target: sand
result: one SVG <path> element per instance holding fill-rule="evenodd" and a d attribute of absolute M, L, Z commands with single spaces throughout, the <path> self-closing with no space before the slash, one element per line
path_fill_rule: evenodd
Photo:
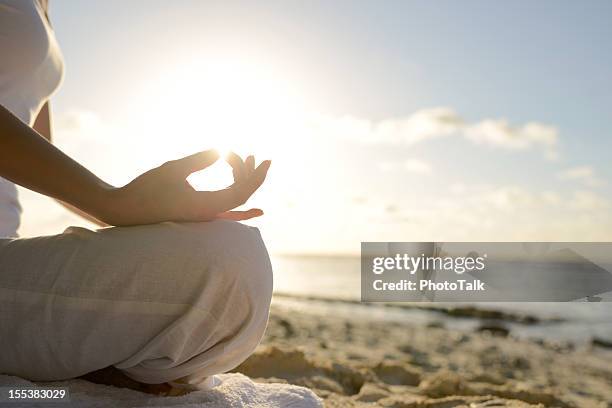
<path fill-rule="evenodd" d="M 262 382 L 285 382 L 308 387 L 324 399 L 325 407 L 437 407 L 612 407 L 612 351 L 593 345 L 575 347 L 570 344 L 516 339 L 503 330 L 458 331 L 440 327 L 393 323 L 370 319 L 359 319 L 291 310 L 273 303 L 269 326 L 265 338 L 254 354 L 236 370 Z"/>

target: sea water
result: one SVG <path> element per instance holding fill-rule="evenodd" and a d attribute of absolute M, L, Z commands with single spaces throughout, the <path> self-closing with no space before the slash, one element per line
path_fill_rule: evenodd
<path fill-rule="evenodd" d="M 292 299 L 280 298 L 274 301 L 286 307 L 307 309 L 311 312 L 329 313 L 331 308 L 334 314 L 355 317 L 423 324 L 441 321 L 449 328 L 471 329 L 480 324 L 480 319 L 468 318 L 451 318 L 439 313 L 418 309 L 379 307 L 359 303 L 361 286 L 359 257 L 325 256 L 272 256 L 274 271 L 274 291 L 278 294 L 292 295 Z M 544 320 L 542 324 L 528 325 L 510 322 L 506 323 L 514 336 L 530 338 L 540 338 L 576 342 L 587 342 L 594 338 L 612 340 L 612 294 L 609 293 L 602 296 L 603 302 L 482 302 L 472 304 L 476 307 L 531 315 Z M 305 301 L 308 297 L 320 299 L 334 299 L 348 302 Z M 439 303 L 444 307 L 467 304 Z"/>

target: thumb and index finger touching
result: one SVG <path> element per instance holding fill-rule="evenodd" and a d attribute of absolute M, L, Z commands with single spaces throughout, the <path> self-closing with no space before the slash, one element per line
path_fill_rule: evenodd
<path fill-rule="evenodd" d="M 232 168 L 236 182 L 231 186 L 223 190 L 212 192 L 197 192 L 207 201 L 202 204 L 212 207 L 219 213 L 231 210 L 245 203 L 250 196 L 263 184 L 271 164 L 270 160 L 263 161 L 260 165 L 254 168 L 254 159 L 250 156 L 245 163 L 236 153 L 230 153 L 226 159 Z M 220 157 L 217 150 L 212 149 L 200 152 L 169 162 L 170 166 L 183 176 L 186 177 L 193 173 L 204 169 L 215 163 Z"/>
<path fill-rule="evenodd" d="M 225 189 L 212 192 L 198 192 L 204 202 L 203 204 L 211 206 L 218 213 L 231 210 L 245 203 L 248 199 L 263 183 L 272 162 L 267 160 L 258 165 L 249 178 L 236 183 Z"/>
<path fill-rule="evenodd" d="M 220 157 L 219 152 L 214 149 L 198 152 L 170 162 L 172 166 L 186 175 L 205 169 L 215 163 Z M 229 152 L 225 158 L 227 162 L 232 168 L 233 174 L 236 181 L 241 181 L 252 174 L 255 169 L 254 156 L 248 156 L 244 162 L 239 155 L 233 152 Z"/>

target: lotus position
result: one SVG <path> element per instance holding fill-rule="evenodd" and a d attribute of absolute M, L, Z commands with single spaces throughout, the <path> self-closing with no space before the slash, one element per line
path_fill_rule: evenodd
<path fill-rule="evenodd" d="M 237 222 L 261 215 L 261 210 L 234 211 L 262 185 L 271 162 L 267 160 L 256 166 L 253 155 L 243 160 L 233 153 L 228 159 L 234 174 L 234 184 L 220 191 L 195 191 L 185 178 L 220 159 L 214 150 L 201 152 L 166 163 L 139 176 L 125 186 L 113 187 L 52 145 L 49 99 L 62 81 L 63 60 L 48 18 L 46 0 L 0 0 L 0 373 L 19 376 L 34 381 L 60 380 L 82 376 L 97 381 L 155 392 L 173 391 L 171 387 L 200 388 L 214 386 L 214 374 L 229 371 L 246 359 L 258 344 L 266 328 L 272 289 L 272 273 L 268 254 L 258 230 Z M 21 210 L 15 184 L 54 198 L 74 211 L 105 228 L 94 230 L 72 227 L 58 235 L 29 238 L 17 238 Z"/>

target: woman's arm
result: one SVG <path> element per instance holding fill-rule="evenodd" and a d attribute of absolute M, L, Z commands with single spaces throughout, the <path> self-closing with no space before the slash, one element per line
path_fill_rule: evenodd
<path fill-rule="evenodd" d="M 88 209 L 89 213 L 103 214 L 102 206 L 107 205 L 108 195 L 112 188 L 109 184 L 105 183 L 92 173 L 52 145 L 34 130 L 22 122 L 5 108 L 0 106 L 0 175 L 5 178 L 25 187 L 40 193 L 69 203 L 79 208 Z"/>
<path fill-rule="evenodd" d="M 246 176 L 240 176 L 232 186 L 220 191 L 195 191 L 186 181 L 187 175 L 208 167 L 218 159 L 218 154 L 214 151 L 201 152 L 181 159 L 168 162 L 141 175 L 125 186 L 116 188 L 103 181 L 50 143 L 0 105 L 0 176 L 32 190 L 65 202 L 110 225 L 127 225 L 146 224 L 167 221 L 208 221 L 244 203 L 263 183 L 270 165 L 266 160 Z"/>
<path fill-rule="evenodd" d="M 53 142 L 52 131 L 52 127 L 50 105 L 48 101 L 42 107 L 35 121 L 33 128 L 42 136 L 51 143 Z M 99 226 L 104 227 L 109 225 L 97 219 L 83 211 L 65 202 L 58 199 L 57 202 L 73 213 Z"/>

